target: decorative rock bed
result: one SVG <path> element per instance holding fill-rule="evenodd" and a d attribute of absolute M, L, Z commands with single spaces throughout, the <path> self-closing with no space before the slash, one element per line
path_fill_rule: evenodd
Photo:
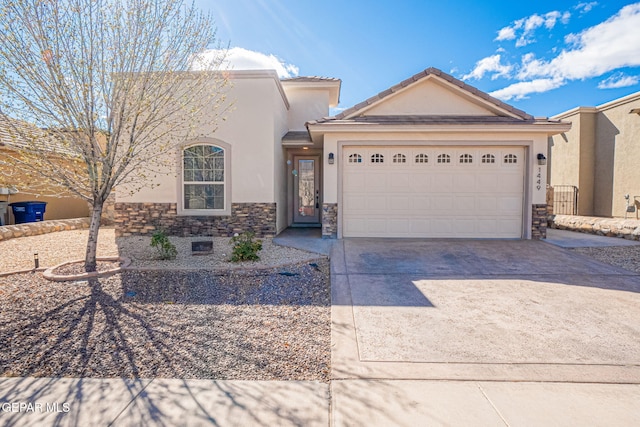
<path fill-rule="evenodd" d="M 551 228 L 601 235 L 612 237 L 619 237 L 631 240 L 640 240 L 640 220 L 636 219 L 610 218 L 580 216 L 562 215 L 555 215 L 550 218 L 549 223 Z"/>
<path fill-rule="evenodd" d="M 15 238 L 39 235 L 54 232 L 81 229 L 89 229 L 90 218 L 74 218 L 76 219 L 52 220 L 11 225 L 0 226 L 0 241 Z"/>

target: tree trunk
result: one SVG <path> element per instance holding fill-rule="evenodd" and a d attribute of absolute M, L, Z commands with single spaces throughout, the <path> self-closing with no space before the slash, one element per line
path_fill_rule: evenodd
<path fill-rule="evenodd" d="M 85 258 L 85 272 L 91 272 L 96 271 L 97 265 L 96 256 L 97 258 L 97 248 L 98 236 L 103 206 L 103 202 L 94 202 L 93 209 L 92 207 L 88 239 Z"/>

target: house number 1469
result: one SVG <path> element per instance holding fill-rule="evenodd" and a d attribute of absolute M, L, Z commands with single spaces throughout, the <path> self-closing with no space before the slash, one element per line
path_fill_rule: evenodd
<path fill-rule="evenodd" d="M 541 190 L 541 184 L 542 182 L 541 177 L 542 179 L 541 167 L 539 167 L 538 170 L 536 177 L 537 178 L 536 182 L 537 186 L 536 187 L 538 191 Z"/>

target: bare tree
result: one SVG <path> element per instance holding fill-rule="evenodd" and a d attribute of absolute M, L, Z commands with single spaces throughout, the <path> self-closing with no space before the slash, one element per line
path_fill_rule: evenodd
<path fill-rule="evenodd" d="M 223 59 L 199 54 L 217 41 L 212 17 L 179 0 L 0 0 L 0 116 L 11 126 L 16 154 L 0 160 L 4 173 L 17 170 L 30 181 L 45 179 L 48 187 L 71 193 L 88 201 L 92 207 L 85 263 L 85 271 L 95 271 L 98 231 L 104 202 L 115 187 L 122 185 L 131 191 L 153 184 L 153 177 L 168 170 L 163 155 L 180 141 L 196 136 L 193 131 L 206 121 L 212 133 L 224 98 L 224 74 L 217 71 Z"/>

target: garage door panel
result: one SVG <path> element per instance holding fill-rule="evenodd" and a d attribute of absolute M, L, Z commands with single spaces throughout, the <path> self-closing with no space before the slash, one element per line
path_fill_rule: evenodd
<path fill-rule="evenodd" d="M 363 163 L 343 168 L 342 206 L 341 210 L 342 232 L 345 237 L 439 237 L 520 238 L 522 233 L 523 209 L 524 149 L 520 147 L 445 147 L 377 147 L 359 148 L 346 147 L 342 157 L 348 159 L 350 154 L 359 153 L 363 156 Z M 436 163 L 439 154 L 450 154 L 451 163 Z M 384 155 L 384 163 L 371 163 L 372 154 Z M 508 153 L 516 157 L 515 163 L 504 164 L 504 157 Z M 482 163 L 482 155 L 494 155 L 494 163 Z M 396 154 L 406 155 L 406 162 L 392 162 Z M 414 157 L 422 153 L 422 160 L 428 158 L 427 162 L 416 163 Z M 461 164 L 460 155 L 467 162 Z"/>

